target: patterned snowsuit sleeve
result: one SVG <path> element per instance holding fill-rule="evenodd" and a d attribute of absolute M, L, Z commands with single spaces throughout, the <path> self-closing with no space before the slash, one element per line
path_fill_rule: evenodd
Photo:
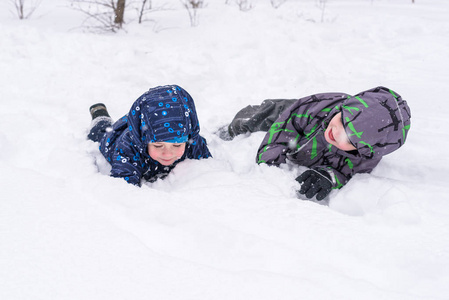
<path fill-rule="evenodd" d="M 286 162 L 286 154 L 296 147 L 296 142 L 303 136 L 309 134 L 303 130 L 307 125 L 311 117 L 309 110 L 310 105 L 301 105 L 310 100 L 315 96 L 311 96 L 297 100 L 293 105 L 286 109 L 272 125 L 263 140 L 258 150 L 257 163 L 264 163 L 277 166 Z"/>
<path fill-rule="evenodd" d="M 333 182 L 333 188 L 336 189 L 343 187 L 355 174 L 360 173 L 370 173 L 378 164 L 381 160 L 381 158 L 377 158 L 366 160 L 357 159 L 353 159 L 346 157 L 342 156 L 342 160 L 344 161 L 344 165 L 339 169 L 328 166 L 321 165 L 313 167 L 312 169 L 319 170 L 324 170 L 330 175 Z"/>
<path fill-rule="evenodd" d="M 282 133 L 288 131 L 293 133 L 293 130 L 289 128 L 290 126 L 284 122 L 275 122 L 269 130 L 262 143 L 262 145 L 259 149 L 257 159 L 257 163 L 266 163 L 266 164 L 279 166 L 281 164 L 286 162 L 286 155 L 288 151 L 289 147 L 289 142 Z"/>
<path fill-rule="evenodd" d="M 129 183 L 136 185 L 140 185 L 140 181 L 142 176 L 143 168 L 143 159 L 139 153 L 132 145 L 129 135 L 125 135 L 123 139 L 124 143 L 120 143 L 120 146 L 116 147 L 113 152 L 111 164 L 112 166 L 111 172 L 111 176 L 125 179 Z"/>
<path fill-rule="evenodd" d="M 207 142 L 206 141 L 202 136 L 198 135 L 193 139 L 192 143 L 189 147 L 189 151 L 188 158 L 193 159 L 200 159 L 212 157 L 212 156 L 207 146 Z"/>

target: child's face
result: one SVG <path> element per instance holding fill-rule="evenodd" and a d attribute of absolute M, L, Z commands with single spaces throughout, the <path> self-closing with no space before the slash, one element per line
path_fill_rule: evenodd
<path fill-rule="evenodd" d="M 345 131 L 341 118 L 341 112 L 333 117 L 324 133 L 324 136 L 327 142 L 331 144 L 344 151 L 357 150 L 351 143 Z"/>
<path fill-rule="evenodd" d="M 168 166 L 172 164 L 177 160 L 181 158 L 185 151 L 186 143 L 175 143 L 159 142 L 154 143 L 150 143 L 148 146 L 148 153 L 152 159 L 157 161 L 163 165 Z"/>

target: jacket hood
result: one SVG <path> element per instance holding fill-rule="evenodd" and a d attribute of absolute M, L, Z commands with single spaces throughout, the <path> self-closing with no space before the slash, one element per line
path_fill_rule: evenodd
<path fill-rule="evenodd" d="M 131 140 L 141 153 L 145 152 L 148 143 L 163 142 L 181 143 L 196 139 L 200 130 L 193 99 L 184 89 L 176 85 L 167 85 L 153 88 L 146 92 L 135 101 L 130 110 L 127 117 L 128 128 Z"/>
<path fill-rule="evenodd" d="M 367 158 L 380 157 L 390 153 L 401 147 L 405 142 L 410 125 L 410 110 L 405 100 L 402 99 L 400 95 L 389 89 L 384 87 L 377 87 L 347 98 L 341 106 L 342 117 L 342 121 L 351 143 L 356 147 L 360 155 Z"/>

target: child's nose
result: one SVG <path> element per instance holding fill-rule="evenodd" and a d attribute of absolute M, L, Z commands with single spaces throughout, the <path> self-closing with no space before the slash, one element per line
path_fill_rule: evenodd
<path fill-rule="evenodd" d="M 169 149 L 165 147 L 162 152 L 162 155 L 167 157 L 172 156 L 173 152 L 172 149 Z"/>

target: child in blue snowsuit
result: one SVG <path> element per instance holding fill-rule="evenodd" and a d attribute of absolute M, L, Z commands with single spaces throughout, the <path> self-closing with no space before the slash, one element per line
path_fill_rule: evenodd
<path fill-rule="evenodd" d="M 104 104 L 100 103 L 91 106 L 90 111 L 92 118 L 91 129 L 87 137 L 93 141 L 100 143 L 100 151 L 111 165 L 111 176 L 123 178 L 129 183 L 139 186 L 142 178 L 150 182 L 154 182 L 159 178 L 165 178 L 176 165 L 187 158 L 192 159 L 199 159 L 211 157 L 205 139 L 199 135 L 200 128 L 193 99 L 185 90 L 175 84 L 153 88 L 141 95 L 133 104 L 128 114 L 114 123 L 108 113 Z"/>

